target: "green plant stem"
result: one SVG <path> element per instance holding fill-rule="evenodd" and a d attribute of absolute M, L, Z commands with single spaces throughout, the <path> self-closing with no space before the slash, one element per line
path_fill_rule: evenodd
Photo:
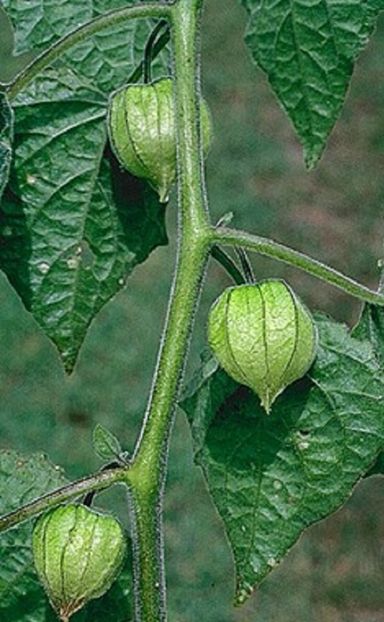
<path fill-rule="evenodd" d="M 170 34 L 169 29 L 162 34 L 158 38 L 152 49 L 152 61 L 155 59 L 167 44 L 170 38 Z M 145 60 L 142 60 L 127 79 L 127 83 L 134 83 L 138 82 L 141 78 L 144 72 Z"/>
<path fill-rule="evenodd" d="M 125 482 L 127 470 L 127 467 L 103 471 L 70 483 L 43 496 L 23 506 L 12 512 L 0 517 L 0 532 L 4 531 L 45 511 L 50 508 L 93 491 L 101 491 L 108 488 L 113 484 Z"/>
<path fill-rule="evenodd" d="M 169 438 L 174 416 L 175 406 L 189 343 L 192 326 L 209 252 L 210 234 L 205 198 L 199 119 L 199 92 L 198 38 L 201 1 L 197 0 L 180 0 L 173 8 L 171 24 L 171 36 L 173 41 L 175 81 L 175 109 L 177 120 L 179 199 L 179 244 L 177 265 L 154 382 L 142 431 L 135 448 L 132 468 L 127 475 L 132 507 L 134 565 L 136 593 L 135 608 L 137 621 L 150 622 L 162 622 L 166 621 L 165 588 L 163 560 L 162 496 L 165 478 Z"/>
<path fill-rule="evenodd" d="M 236 247 L 236 253 L 238 256 L 241 263 L 242 269 L 244 276 L 245 282 L 248 284 L 255 284 L 256 280 L 252 266 L 248 256 L 244 248 L 240 247 Z"/>
<path fill-rule="evenodd" d="M 231 256 L 224 251 L 218 246 L 214 245 L 211 250 L 211 255 L 213 259 L 223 267 L 228 274 L 233 280 L 235 284 L 240 285 L 245 283 L 245 279 L 244 276 Z"/>
<path fill-rule="evenodd" d="M 164 29 L 169 29 L 168 21 L 162 20 L 158 22 L 158 23 L 152 31 L 149 37 L 145 48 L 144 55 L 143 67 L 144 83 L 152 83 L 152 63 L 154 59 L 155 53 L 156 44 L 159 38 L 161 40 L 161 34 Z"/>
<path fill-rule="evenodd" d="M 134 457 L 132 469 L 127 475 L 128 482 L 131 486 L 131 498 L 135 527 L 133 535 L 137 591 L 136 620 L 148 622 L 159 622 L 165 620 L 165 591 L 162 552 L 162 529 L 161 504 L 167 457 L 168 441 L 173 419 L 174 408 L 187 351 L 194 313 L 198 300 L 202 278 L 208 255 L 208 245 L 204 238 L 199 239 L 184 229 L 180 240 L 181 244 L 175 281 L 170 301 L 166 329 L 164 335 L 154 384 L 143 432 Z"/>
<path fill-rule="evenodd" d="M 161 2 L 156 3 L 141 4 L 110 12 L 83 25 L 59 40 L 33 60 L 26 68 L 19 73 L 11 84 L 6 86 L 8 96 L 10 100 L 14 99 L 20 92 L 28 86 L 39 73 L 63 55 L 66 51 L 104 29 L 138 18 L 154 18 L 165 19 L 169 18 L 172 6 Z"/>
<path fill-rule="evenodd" d="M 215 243 L 225 245 L 240 247 L 283 262 L 300 269 L 320 279 L 365 302 L 382 306 L 384 306 L 384 294 L 373 291 L 349 277 L 315 259 L 300 252 L 269 239 L 245 232 L 223 227 L 219 227 L 213 230 L 213 236 Z"/>

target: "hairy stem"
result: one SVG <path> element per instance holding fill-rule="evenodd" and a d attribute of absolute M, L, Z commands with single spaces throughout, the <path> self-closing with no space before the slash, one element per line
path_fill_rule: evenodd
<path fill-rule="evenodd" d="M 133 518 L 133 540 L 135 583 L 135 620 L 146 622 L 166 622 L 165 588 L 163 558 L 162 495 L 165 479 L 169 438 L 174 416 L 174 410 L 185 362 L 193 322 L 210 247 L 210 231 L 205 201 L 201 140 L 200 141 L 198 38 L 201 0 L 180 0 L 173 8 L 171 26 L 174 54 L 175 88 L 175 111 L 177 123 L 179 202 L 179 242 L 177 266 L 154 381 L 143 427 L 135 449 L 132 468 L 127 474 Z"/>
<path fill-rule="evenodd" d="M 41 497 L 25 505 L 10 513 L 0 517 L 0 532 L 4 531 L 45 511 L 55 506 L 93 491 L 101 491 L 110 487 L 111 485 L 124 482 L 126 478 L 127 467 L 123 467 L 101 472 L 91 476 L 72 482 Z"/>
<path fill-rule="evenodd" d="M 162 18 L 166 19 L 170 16 L 171 5 L 159 2 L 157 3 L 141 4 L 110 12 L 95 19 L 83 25 L 59 40 L 51 47 L 43 52 L 21 71 L 7 88 L 7 93 L 10 100 L 14 99 L 20 92 L 28 86 L 39 73 L 63 55 L 66 51 L 104 29 L 138 18 Z"/>
<path fill-rule="evenodd" d="M 200 242 L 184 231 L 182 236 L 177 271 L 170 301 L 167 321 L 150 402 L 143 432 L 138 444 L 132 468 L 128 473 L 127 479 L 131 489 L 131 500 L 135 527 L 133 535 L 137 592 L 136 593 L 136 621 L 159 622 L 166 620 L 165 607 L 165 591 L 162 552 L 162 496 L 167 458 L 168 441 L 173 420 L 174 408 L 187 351 L 194 313 L 198 300 L 202 278 L 208 255 L 207 244 L 204 239 Z"/>
<path fill-rule="evenodd" d="M 218 244 L 240 247 L 278 260 L 300 269 L 322 280 L 363 301 L 377 305 L 384 306 L 384 294 L 373 291 L 349 277 L 315 259 L 300 252 L 269 239 L 248 233 L 223 227 L 218 227 L 213 232 L 214 241 Z"/>

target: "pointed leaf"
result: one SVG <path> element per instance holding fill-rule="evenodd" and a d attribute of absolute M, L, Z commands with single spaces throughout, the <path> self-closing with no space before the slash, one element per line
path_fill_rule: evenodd
<path fill-rule="evenodd" d="M 255 587 L 282 559 L 306 527 L 332 513 L 346 501 L 356 483 L 372 465 L 384 444 L 384 375 L 370 343 L 352 337 L 346 327 L 321 318 L 318 322 L 320 340 L 317 358 L 307 377 L 291 386 L 277 401 L 270 416 L 265 415 L 256 396 L 249 390 L 237 384 L 222 371 L 207 363 L 181 405 L 188 415 L 193 435 L 196 462 L 202 467 L 211 494 L 224 523 L 235 557 L 237 580 L 236 602 L 243 602 Z"/>
<path fill-rule="evenodd" d="M 384 9 L 384 0 L 350 1 L 317 0 L 313 2 L 284 0 L 278 1 L 242 0 L 250 16 L 246 34 L 246 42 L 250 49 L 253 59 L 266 74 L 277 97 L 289 116 L 303 145 L 306 164 L 310 168 L 314 166 L 321 155 L 330 132 L 341 111 L 353 69 L 353 65 L 373 31 L 379 12 Z"/>
<path fill-rule="evenodd" d="M 119 441 L 114 434 L 113 434 L 106 428 L 100 424 L 97 424 L 94 430 L 93 435 L 93 443 L 94 449 L 96 453 L 100 458 L 110 460 L 117 457 L 122 453 L 122 449 Z"/>
<path fill-rule="evenodd" d="M 0 243 L 0 265 L 36 320 L 59 349 L 67 372 L 72 370 L 89 324 L 102 306 L 124 286 L 127 277 L 136 265 L 145 260 L 154 247 L 167 243 L 164 221 L 164 206 L 160 205 L 155 194 L 143 183 L 122 172 L 107 144 L 106 117 L 110 91 L 123 84 L 142 58 L 142 50 L 153 25 L 144 20 L 135 20 L 101 33 L 72 49 L 64 59 L 38 77 L 26 92 L 22 93 L 15 102 L 16 150 L 10 181 L 2 206 L 2 227 Z M 125 0 L 96 0 L 80 4 L 74 0 L 65 0 L 59 4 L 38 0 L 32 3 L 7 0 L 4 4 L 16 26 L 17 51 L 22 51 L 31 45 L 46 46 L 79 24 L 106 11 L 126 6 Z"/>

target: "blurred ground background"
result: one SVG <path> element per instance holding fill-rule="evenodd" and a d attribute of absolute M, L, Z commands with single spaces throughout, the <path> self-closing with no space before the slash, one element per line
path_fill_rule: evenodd
<path fill-rule="evenodd" d="M 263 75 L 252 66 L 242 40 L 245 12 L 231 0 L 209 0 L 204 29 L 204 93 L 213 111 L 215 139 L 208 163 L 208 182 L 213 215 L 217 218 L 229 211 L 235 211 L 235 225 L 276 239 L 317 256 L 373 287 L 378 278 L 377 259 L 383 255 L 384 159 L 384 21 L 357 66 L 349 98 L 317 171 L 305 173 L 300 148 L 286 117 L 277 104 Z M 374 477 L 360 484 L 348 504 L 334 516 L 309 530 L 244 608 L 232 608 L 233 580 L 231 561 L 220 520 L 212 506 L 199 470 L 193 467 L 189 432 L 183 414 L 178 412 L 171 453 L 171 467 L 166 496 L 166 531 L 170 622 L 316 622 L 384 622 L 384 537 L 382 480 Z M 126 447 L 131 448 L 149 389 L 173 269 L 175 213 L 172 204 L 168 211 L 171 245 L 155 251 L 147 262 L 136 270 L 125 291 L 106 307 L 92 325 L 75 372 L 69 380 L 64 375 L 54 349 L 25 311 L 4 277 L 0 277 L 1 331 L 2 354 L 1 361 L 0 445 L 24 452 L 45 451 L 53 461 L 64 466 L 69 476 L 76 477 L 100 466 L 91 448 L 92 428 L 99 421 L 121 437 Z M 285 276 L 308 304 L 351 324 L 358 318 L 359 304 L 330 287 L 276 263 L 256 257 L 254 266 L 257 276 Z M 229 281 L 219 267 L 211 266 L 194 336 L 189 371 L 196 365 L 203 342 L 208 305 Z M 125 506 L 117 492 L 99 501 L 114 503 L 124 514 Z M 0 65 L 3 76 L 14 69 Z"/>

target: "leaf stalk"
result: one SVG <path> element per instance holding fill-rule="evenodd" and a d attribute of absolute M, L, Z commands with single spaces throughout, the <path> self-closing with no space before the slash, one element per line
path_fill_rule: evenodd
<path fill-rule="evenodd" d="M 103 471 L 70 483 L 51 492 L 23 506 L 12 512 L 0 517 L 0 532 L 5 531 L 27 520 L 31 519 L 53 507 L 88 493 L 104 490 L 117 483 L 124 483 L 126 478 L 127 467 Z"/>
<path fill-rule="evenodd" d="M 224 227 L 219 227 L 212 230 L 213 242 L 220 245 L 240 247 L 283 262 L 306 272 L 351 295 L 364 302 L 384 306 L 384 294 L 372 290 L 333 268 L 307 255 L 273 240 L 245 232 Z"/>

